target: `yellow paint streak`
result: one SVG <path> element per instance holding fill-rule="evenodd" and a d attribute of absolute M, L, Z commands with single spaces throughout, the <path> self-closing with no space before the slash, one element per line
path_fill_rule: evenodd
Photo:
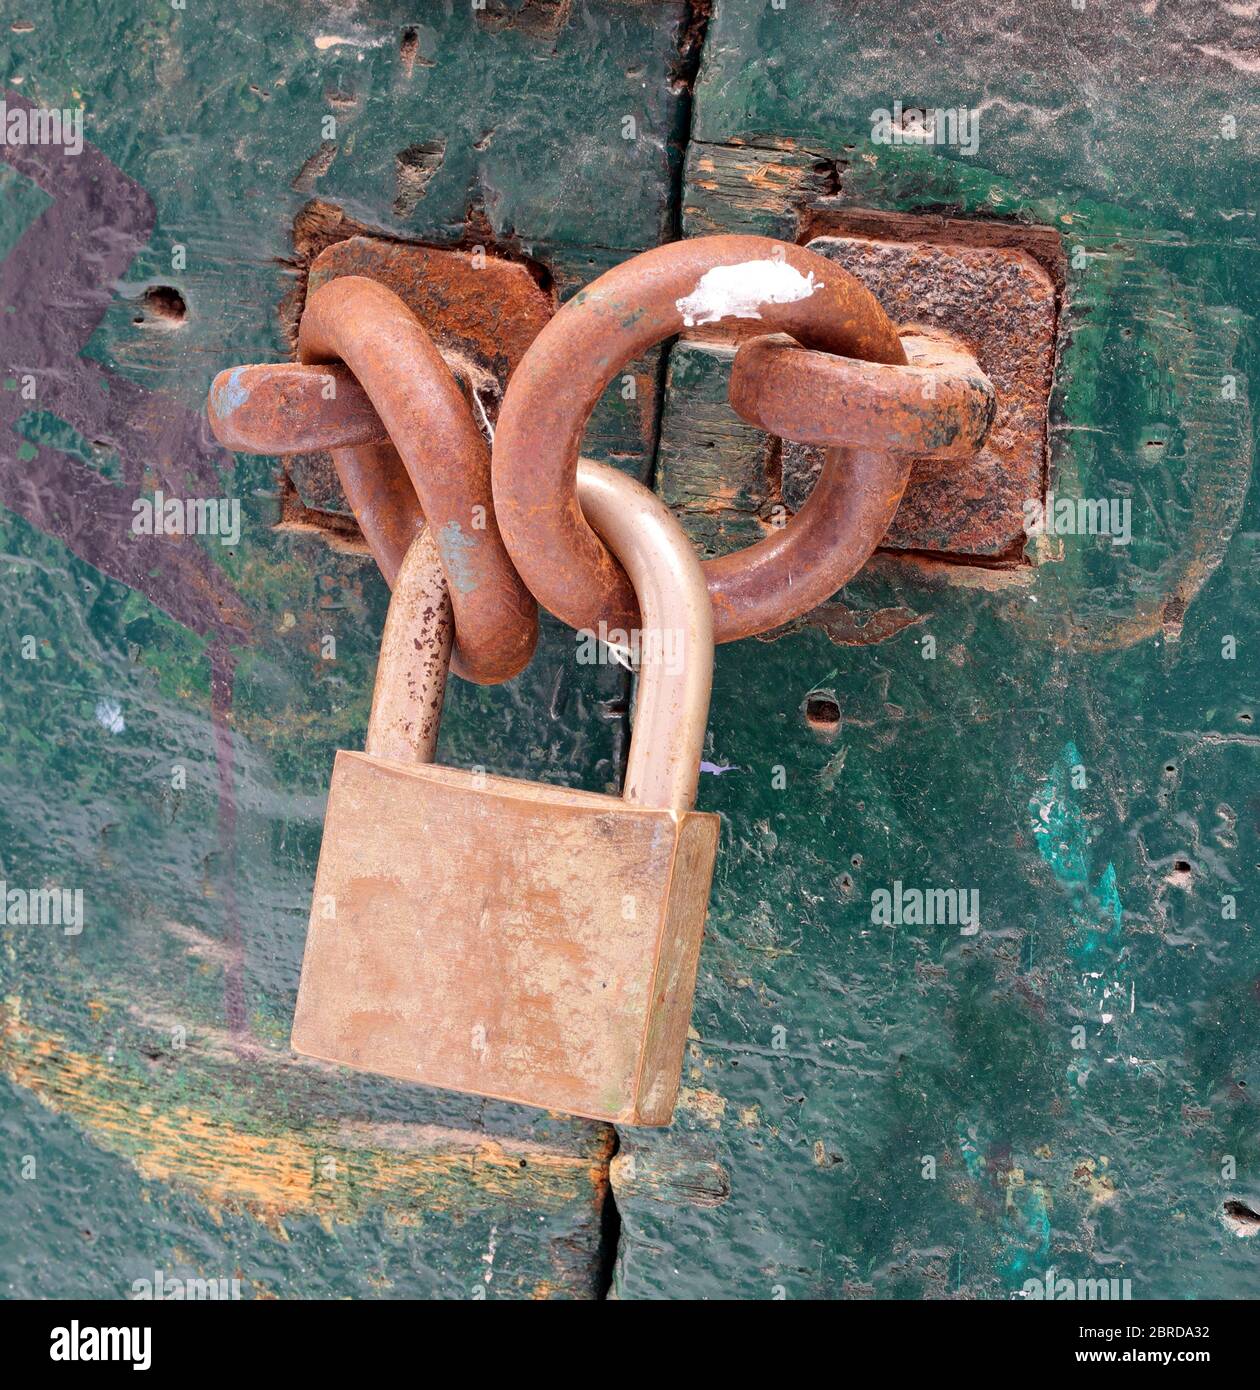
<path fill-rule="evenodd" d="M 677 1108 L 698 1118 L 703 1122 L 713 1128 L 718 1128 L 726 1112 L 726 1099 L 710 1089 L 682 1087 L 678 1093 Z"/>
<path fill-rule="evenodd" d="M 766 161 L 749 166 L 745 172 L 745 178 L 750 185 L 764 191 L 772 189 L 780 190 L 789 187 L 800 179 L 802 171 L 787 164 Z"/>
<path fill-rule="evenodd" d="M 270 1114 L 254 1114 L 257 1130 L 241 1127 L 239 1114 L 231 1117 L 162 1093 L 162 1084 L 71 1048 L 64 1038 L 23 1021 L 20 1000 L 8 999 L 0 1010 L 0 1070 L 15 1084 L 27 1089 L 48 1109 L 76 1123 L 101 1148 L 127 1159 L 145 1179 L 189 1188 L 212 1212 L 223 1209 L 248 1212 L 283 1236 L 282 1218 L 311 1215 L 327 1227 L 357 1220 L 371 1209 L 385 1207 L 396 1225 L 418 1225 L 429 1213 L 527 1207 L 550 1211 L 598 1205 L 607 1181 L 607 1153 L 594 1144 L 590 1153 L 555 1153 L 532 1143 L 506 1144 L 477 1133 L 416 1125 L 413 1145 L 371 1143 L 372 1127 L 320 1122 L 300 1130 L 277 1128 Z"/>
<path fill-rule="evenodd" d="M 1092 1158 L 1087 1158 L 1078 1163 L 1073 1173 L 1073 1183 L 1085 1191 L 1095 1205 L 1106 1205 L 1114 1199 L 1117 1193 L 1116 1183 L 1106 1172 L 1100 1171 L 1108 1166 L 1108 1161 L 1105 1156 L 1096 1161 Z"/>

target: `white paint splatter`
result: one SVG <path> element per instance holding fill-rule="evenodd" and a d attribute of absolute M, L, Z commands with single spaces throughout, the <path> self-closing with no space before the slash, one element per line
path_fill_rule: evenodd
<path fill-rule="evenodd" d="M 716 322 L 727 317 L 759 319 L 762 305 L 790 303 L 807 298 L 826 286 L 814 282 L 814 272 L 804 275 L 785 261 L 761 259 L 747 262 L 713 267 L 702 276 L 692 293 L 677 300 L 676 305 L 685 326 L 690 327 Z"/>
<path fill-rule="evenodd" d="M 98 723 L 109 732 L 116 735 L 125 731 L 125 724 L 120 705 L 113 701 L 107 699 L 103 699 L 96 704 L 95 715 Z"/>
<path fill-rule="evenodd" d="M 493 1277 L 493 1268 L 497 1247 L 497 1226 L 492 1226 L 489 1234 L 487 1250 L 479 1258 L 488 1266 L 482 1278 L 488 1286 Z"/>
<path fill-rule="evenodd" d="M 319 34 L 314 39 L 314 44 L 317 50 L 324 51 L 334 47 L 343 45 L 364 48 L 372 48 L 381 47 L 390 40 L 383 38 L 366 39 L 348 36 L 332 34 Z"/>

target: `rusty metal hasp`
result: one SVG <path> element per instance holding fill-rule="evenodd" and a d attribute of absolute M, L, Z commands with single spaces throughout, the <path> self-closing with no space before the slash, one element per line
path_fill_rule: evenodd
<path fill-rule="evenodd" d="M 473 593 L 459 564 L 469 519 L 490 512 L 484 444 L 464 409 L 447 449 L 425 422 L 430 399 L 453 411 L 455 382 L 413 314 L 385 286 L 352 274 L 328 280 L 312 295 L 302 327 L 303 356 L 326 366 L 271 365 L 236 368 L 217 377 L 210 398 L 211 427 L 227 446 L 267 454 L 330 449 L 351 507 L 388 581 L 426 514 L 435 522 L 455 603 L 457 673 L 482 682 L 507 679 L 533 650 L 536 616 L 522 597 L 524 584 L 546 608 L 574 627 L 633 629 L 637 611 L 626 575 L 584 516 L 575 487 L 580 439 L 594 401 L 629 358 L 690 325 L 745 320 L 779 332 L 741 342 L 730 381 L 731 405 L 747 421 L 799 444 L 826 446 L 824 466 L 808 500 L 786 524 L 749 548 L 706 561 L 703 568 L 714 607 L 715 642 L 732 641 L 777 627 L 832 597 L 871 556 L 898 510 L 913 458 L 965 458 L 981 447 L 993 418 L 994 388 L 965 347 L 936 330 L 894 327 L 874 297 L 848 271 L 810 250 L 760 237 L 715 235 L 660 247 L 621 264 L 578 293 L 537 335 L 510 378 L 493 443 L 494 512 L 477 551 L 493 582 Z M 375 343 L 377 336 L 404 333 L 415 346 L 410 359 Z M 352 373 L 332 360 L 338 351 L 353 356 Z M 393 450 L 398 430 L 404 431 L 403 462 Z"/>
<path fill-rule="evenodd" d="M 310 296 L 301 320 L 298 349 L 303 365 L 241 367 L 218 374 L 211 388 L 207 411 L 216 436 L 229 447 L 263 453 L 297 452 L 329 439 L 342 485 L 386 577 L 391 583 L 412 540 L 426 519 L 434 535 L 451 592 L 457 630 L 452 669 L 471 680 L 488 685 L 510 679 L 527 665 L 537 641 L 537 609 L 504 549 L 491 501 L 489 450 L 455 378 L 417 318 L 389 288 L 362 276 L 342 276 L 325 283 Z"/>

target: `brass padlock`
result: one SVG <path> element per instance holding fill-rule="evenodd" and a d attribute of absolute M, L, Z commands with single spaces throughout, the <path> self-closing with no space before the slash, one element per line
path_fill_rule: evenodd
<path fill-rule="evenodd" d="M 618 1123 L 669 1124 L 678 1087 L 718 838 L 718 816 L 692 811 L 709 704 L 713 659 L 712 610 L 700 565 L 676 520 L 652 493 L 616 470 L 583 461 L 578 472 L 581 509 L 630 574 L 642 611 L 639 684 L 622 798 L 432 765 L 452 630 L 435 549 L 425 533 L 413 544 L 397 580 L 385 631 L 365 752 L 337 752 L 292 1037 L 296 1052 L 368 1071 Z"/>

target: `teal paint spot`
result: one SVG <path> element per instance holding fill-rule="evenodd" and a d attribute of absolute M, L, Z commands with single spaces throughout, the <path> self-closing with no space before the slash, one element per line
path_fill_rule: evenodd
<path fill-rule="evenodd" d="M 450 586 L 461 594 L 476 591 L 477 581 L 472 563 L 473 554 L 476 548 L 476 541 L 464 534 L 458 522 L 452 520 L 443 527 L 438 538 L 443 566 Z"/>
<path fill-rule="evenodd" d="M 1074 803 L 1071 784 L 1072 768 L 1080 764 L 1080 755 L 1074 743 L 1069 741 L 1038 791 L 1028 802 L 1033 836 L 1041 856 L 1062 883 L 1071 887 L 1080 887 L 1088 881 L 1087 857 L 1088 831 L 1083 811 Z"/>
<path fill-rule="evenodd" d="M 1004 1266 L 1000 1266 L 999 1270 L 1004 1282 L 1008 1287 L 1021 1285 L 1027 1279 L 1025 1272 L 1032 1263 L 1030 1253 L 1022 1248 L 1015 1251 Z"/>
<path fill-rule="evenodd" d="M 1037 1242 L 1036 1251 L 1037 1255 L 1044 1258 L 1049 1252 L 1052 1226 L 1048 1199 L 1045 1189 L 1038 1184 L 1032 1184 L 1019 1190 L 1013 1204 L 1021 1216 L 1028 1234 Z"/>
<path fill-rule="evenodd" d="M 1008 1189 L 1006 1227 L 1002 1235 L 1003 1252 L 995 1261 L 995 1271 L 1008 1291 L 1018 1291 L 1031 1275 L 1037 1275 L 1049 1254 L 1052 1231 L 1049 1196 L 1044 1185 L 1037 1180 Z"/>
<path fill-rule="evenodd" d="M 1121 927 L 1123 911 L 1114 865 L 1109 861 L 1095 890 L 1095 894 L 1104 913 L 1111 917 L 1112 933 L 1118 933 Z"/>
<path fill-rule="evenodd" d="M 1099 939 L 1096 932 L 1091 933 L 1087 924 L 1081 924 L 1067 944 L 1067 949 L 1080 967 L 1093 964 L 1092 959 L 1099 947 Z"/>
<path fill-rule="evenodd" d="M 18 459 L 22 461 L 29 461 L 33 459 L 37 456 L 37 448 L 28 441 L 24 441 L 19 445 L 18 452 Z"/>
<path fill-rule="evenodd" d="M 986 1163 L 978 1148 L 968 1139 L 960 1139 L 960 1152 L 969 1177 L 977 1181 L 984 1176 L 986 1171 Z"/>
<path fill-rule="evenodd" d="M 1034 838 L 1041 856 L 1073 898 L 1068 918 L 1073 929 L 1065 948 L 1079 971 L 1090 978 L 1100 1013 L 1114 1015 L 1116 1010 L 1103 990 L 1115 990 L 1114 969 L 1117 949 L 1123 951 L 1122 929 L 1123 909 L 1114 863 L 1108 862 L 1091 891 L 1088 824 L 1072 781 L 1072 770 L 1082 762 L 1076 745 L 1070 740 L 1028 805 Z"/>

